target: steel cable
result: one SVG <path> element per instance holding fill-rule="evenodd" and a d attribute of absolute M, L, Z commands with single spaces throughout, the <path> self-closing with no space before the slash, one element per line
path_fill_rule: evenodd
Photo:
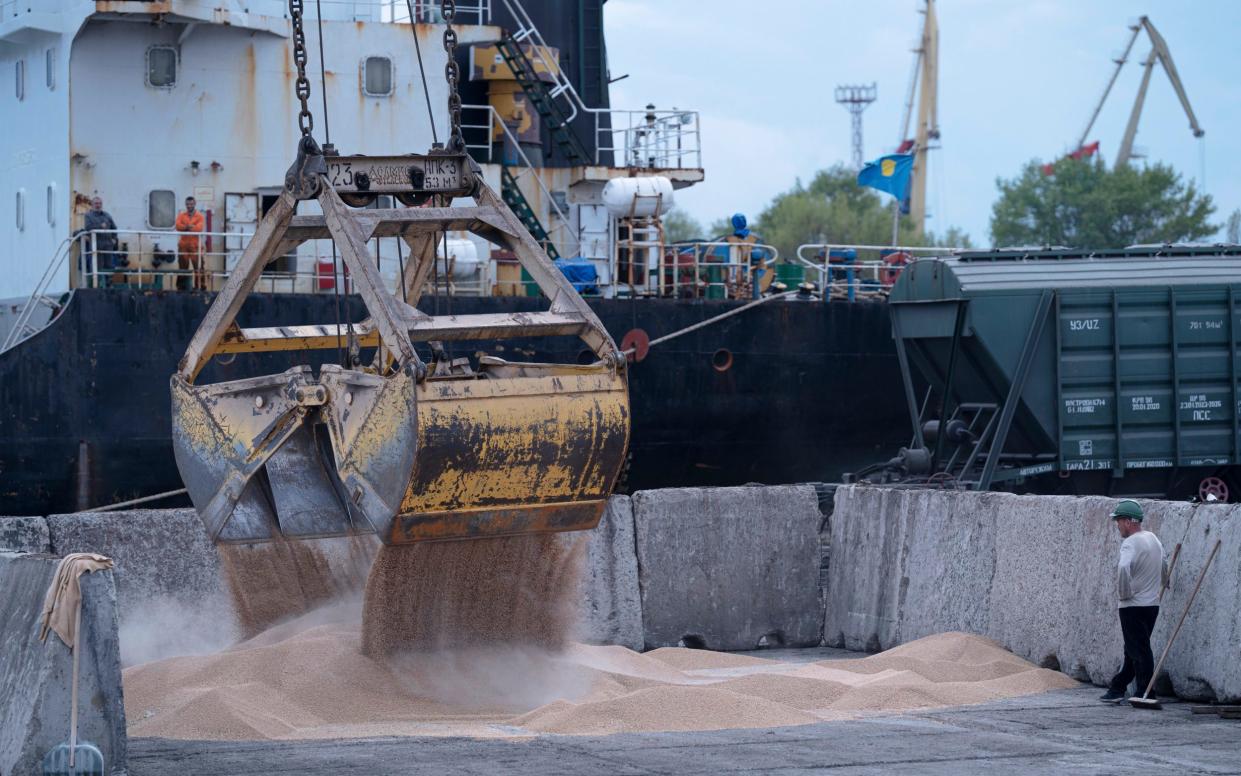
<path fill-rule="evenodd" d="M 438 145 L 438 139 L 426 75 L 420 48 L 414 9 L 411 0 L 405 0 L 410 18 L 411 32 L 413 36 L 418 66 L 424 93 L 433 142 Z"/>
<path fill-rule="evenodd" d="M 318 33 L 318 44 L 320 60 L 321 89 L 325 135 L 325 143 L 330 145 L 330 124 L 328 110 L 328 101 L 326 89 L 324 50 L 321 5 L 321 0 L 316 0 L 317 25 Z"/>

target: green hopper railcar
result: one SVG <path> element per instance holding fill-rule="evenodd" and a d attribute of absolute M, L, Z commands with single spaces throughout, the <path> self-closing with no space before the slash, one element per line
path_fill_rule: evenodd
<path fill-rule="evenodd" d="M 1049 493 L 1085 493 L 1227 500 L 1241 485 L 1241 396 L 1238 391 L 1241 288 L 1241 247 L 1164 245 L 1094 252 L 1061 250 L 967 252 L 916 261 L 905 269 L 890 296 L 891 317 L 912 425 L 912 443 L 895 458 L 857 473 L 869 479 Z"/>

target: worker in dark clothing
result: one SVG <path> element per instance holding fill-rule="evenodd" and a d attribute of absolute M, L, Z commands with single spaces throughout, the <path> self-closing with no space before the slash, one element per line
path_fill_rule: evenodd
<path fill-rule="evenodd" d="M 1128 684 L 1136 679 L 1136 694 L 1142 694 L 1151 680 L 1154 664 L 1150 640 L 1159 611 L 1160 594 L 1168 575 L 1162 544 L 1155 534 L 1142 528 L 1143 514 L 1141 506 L 1133 500 L 1123 500 L 1117 504 L 1111 515 L 1123 540 L 1121 547 L 1117 576 L 1119 615 L 1124 642 L 1124 661 L 1121 669 L 1111 680 L 1108 691 L 1099 699 L 1107 703 L 1118 703 L 1125 698 Z"/>
<path fill-rule="evenodd" d="M 116 232 L 117 226 L 111 215 L 103 209 L 103 200 L 97 196 L 91 200 L 91 209 L 85 213 L 83 228 L 74 235 L 87 235 L 83 238 L 81 253 L 83 275 L 90 274 L 93 269 L 101 273 L 115 269 L 118 240 Z M 98 251 L 98 256 L 92 256 L 93 251 Z"/>

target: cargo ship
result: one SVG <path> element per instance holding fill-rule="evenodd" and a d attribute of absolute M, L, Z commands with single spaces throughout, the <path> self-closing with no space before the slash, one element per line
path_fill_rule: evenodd
<path fill-rule="evenodd" d="M 5 96 L 5 141 L 17 154 L 0 180 L 1 258 L 10 269 L 0 281 L 4 331 L 0 370 L 0 513 L 48 513 L 97 507 L 180 489 L 170 442 L 168 380 L 192 332 L 277 194 L 295 150 L 297 114 L 288 5 L 282 0 L 104 0 L 58 4 L 53 10 L 0 3 L 0 68 L 15 75 Z M 601 0 L 461 0 L 453 17 L 465 144 L 487 180 L 582 291 L 613 337 L 631 349 L 632 442 L 622 485 L 628 488 L 831 480 L 909 440 L 900 373 L 883 298 L 891 279 L 829 272 L 826 247 L 801 263 L 738 233 L 673 245 L 665 239 L 661 220 L 680 190 L 704 181 L 697 111 L 611 107 Z M 306 7 L 310 79 L 324 109 L 316 135 L 351 154 L 427 149 L 448 133 L 448 92 L 442 78 L 419 78 L 447 66 L 445 3 L 329 0 Z M 246 326 L 287 325 L 363 314 L 348 277 L 326 241 L 311 241 L 272 262 L 240 316 Z M 536 309 L 541 300 L 516 263 L 481 240 L 446 233 L 426 311 L 476 313 Z M 554 338 L 534 341 L 454 343 L 459 355 L 494 354 L 510 359 L 575 358 L 581 344 Z M 269 354 L 215 359 L 205 379 L 225 379 L 290 367 L 292 356 Z M 371 253 L 382 275 L 394 282 L 404 259 L 395 240 L 377 239 Z M 789 293 L 775 282 L 797 283 L 804 271 L 821 282 L 837 277 L 836 292 Z M 189 196 L 204 225 L 189 238 L 175 229 Z M 693 327 L 765 298 L 766 302 L 701 328 Z M 685 334 L 647 349 L 648 342 L 678 331 Z"/>

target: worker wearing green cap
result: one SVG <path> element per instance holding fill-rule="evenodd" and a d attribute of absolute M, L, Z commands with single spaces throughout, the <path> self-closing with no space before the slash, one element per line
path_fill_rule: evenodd
<path fill-rule="evenodd" d="M 1139 692 L 1149 684 L 1154 662 L 1150 639 L 1158 615 L 1160 591 L 1167 574 L 1162 543 L 1153 533 L 1143 528 L 1143 509 L 1134 500 L 1123 500 L 1116 505 L 1110 516 L 1114 521 L 1122 538 L 1117 577 L 1119 616 L 1124 642 L 1124 660 L 1122 668 L 1111 680 L 1108 690 L 1100 699 L 1109 703 L 1118 703 L 1126 697 L 1126 690 L 1130 682 L 1136 679 Z"/>

